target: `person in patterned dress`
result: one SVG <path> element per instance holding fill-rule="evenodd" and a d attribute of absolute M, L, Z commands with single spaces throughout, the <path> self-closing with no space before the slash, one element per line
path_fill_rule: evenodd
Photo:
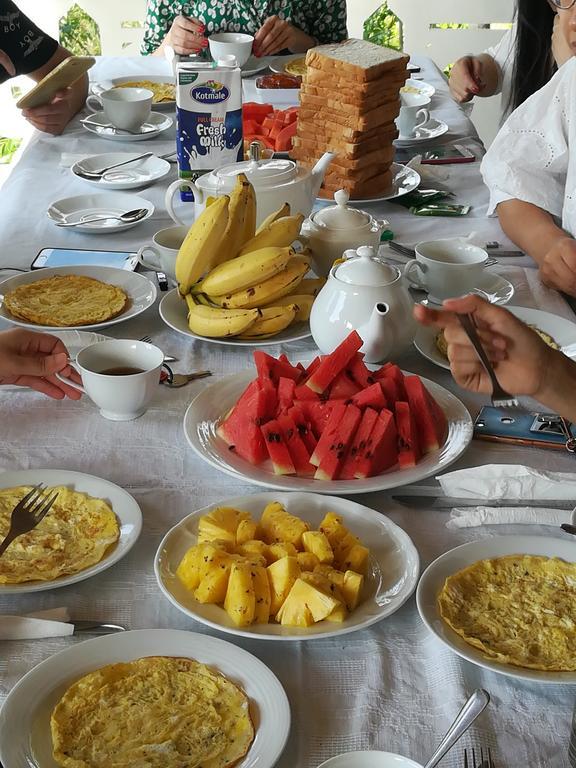
<path fill-rule="evenodd" d="M 187 55 L 200 52 L 208 46 L 206 36 L 214 32 L 226 31 L 241 32 L 254 35 L 254 55 L 260 57 L 278 54 L 282 52 L 303 53 L 317 44 L 339 42 L 347 38 L 346 13 L 346 0 L 325 0 L 322 4 L 312 0 L 194 0 L 187 2 L 176 0 L 148 0 L 142 54 L 163 54 L 165 45 L 169 45 L 179 54 Z"/>

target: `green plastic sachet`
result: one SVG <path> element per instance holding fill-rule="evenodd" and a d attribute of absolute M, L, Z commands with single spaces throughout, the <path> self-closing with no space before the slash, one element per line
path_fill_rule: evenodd
<path fill-rule="evenodd" d="M 471 205 L 464 205 L 445 203 L 432 203 L 418 206 L 413 206 L 409 209 L 412 214 L 419 216 L 429 216 L 452 217 L 464 216 L 468 214 L 471 209 Z"/>

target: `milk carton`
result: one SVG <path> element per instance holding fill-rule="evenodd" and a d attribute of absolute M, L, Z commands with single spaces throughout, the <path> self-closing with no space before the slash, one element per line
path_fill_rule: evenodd
<path fill-rule="evenodd" d="M 243 160 L 242 113 L 242 88 L 241 71 L 235 64 L 235 60 L 231 56 L 231 62 L 221 61 L 216 64 L 209 62 L 178 62 L 176 70 L 177 136 L 177 149 L 180 178 L 194 180 L 203 173 Z M 181 200 L 194 200 L 190 191 L 182 189 Z"/>

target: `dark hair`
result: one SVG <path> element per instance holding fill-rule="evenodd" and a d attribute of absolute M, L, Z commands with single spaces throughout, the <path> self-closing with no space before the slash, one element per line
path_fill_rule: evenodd
<path fill-rule="evenodd" d="M 534 93 L 545 85 L 556 71 L 551 42 L 555 13 L 546 0 L 517 0 L 517 30 L 515 46 L 515 59 L 512 80 L 512 86 L 509 104 L 505 105 L 511 110 L 515 109 Z"/>

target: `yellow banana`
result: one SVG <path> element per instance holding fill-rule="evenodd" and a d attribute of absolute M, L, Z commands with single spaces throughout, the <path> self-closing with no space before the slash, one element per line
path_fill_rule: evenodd
<path fill-rule="evenodd" d="M 208 207 L 218 199 L 216 196 L 208 196 L 206 200 L 205 206 Z"/>
<path fill-rule="evenodd" d="M 326 282 L 326 278 L 309 278 L 301 281 L 294 293 L 300 295 L 305 294 L 313 296 L 317 296 L 319 292 Z"/>
<path fill-rule="evenodd" d="M 248 310 L 230 310 L 194 304 L 189 308 L 188 317 L 188 324 L 191 331 L 198 335 L 206 337 L 219 338 L 237 335 L 248 330 L 260 316 L 260 311 L 256 309 Z"/>
<path fill-rule="evenodd" d="M 308 260 L 299 256 L 294 256 L 290 260 L 285 269 L 264 281 L 236 293 L 218 296 L 210 295 L 210 300 L 223 308 L 249 308 L 262 307 L 273 303 L 296 289 L 309 268 Z"/>
<path fill-rule="evenodd" d="M 248 182 L 249 186 L 245 193 L 247 198 L 244 219 L 244 225 L 239 239 L 237 253 L 243 245 L 254 237 L 256 228 L 257 207 L 255 191 L 253 186 Z"/>
<path fill-rule="evenodd" d="M 229 196 L 224 196 L 219 198 L 202 212 L 191 227 L 178 252 L 175 265 L 175 274 L 181 296 L 189 293 L 191 286 L 213 267 L 217 257 L 219 245 L 228 222 L 228 214 Z"/>
<path fill-rule="evenodd" d="M 234 188 L 230 196 L 230 201 L 228 209 L 229 216 L 227 225 L 221 240 L 213 266 L 220 264 L 236 257 L 242 245 L 246 223 L 246 218 L 253 218 L 250 208 L 255 208 L 254 192 L 252 186 L 244 174 L 239 174 Z"/>
<path fill-rule="evenodd" d="M 294 304 L 285 306 L 272 306 L 261 310 L 261 317 L 249 327 L 250 328 L 237 336 L 242 339 L 252 339 L 265 338 L 276 335 L 289 326 L 294 320 L 296 312 L 296 308 Z"/>
<path fill-rule="evenodd" d="M 285 268 L 294 252 L 290 247 L 276 248 L 266 248 L 237 257 L 214 268 L 203 280 L 201 286 L 201 292 L 211 295 L 225 295 L 239 291 L 270 278 Z"/>
<path fill-rule="evenodd" d="M 212 302 L 210 300 L 205 294 L 200 293 L 193 294 L 196 304 L 200 304 L 208 307 L 212 307 L 217 306 Z"/>
<path fill-rule="evenodd" d="M 281 218 L 290 216 L 291 211 L 289 203 L 284 203 L 278 210 L 273 212 L 266 217 L 257 229 L 255 234 L 258 235 L 264 230 L 268 228 L 274 221 Z"/>
<path fill-rule="evenodd" d="M 281 298 L 277 298 L 273 300 L 274 306 L 285 306 L 293 304 L 297 307 L 295 322 L 303 322 L 308 320 L 315 297 L 311 295 L 292 293 Z"/>
<path fill-rule="evenodd" d="M 239 252 L 239 256 L 264 248 L 271 247 L 283 247 L 291 245 L 299 236 L 304 217 L 301 213 L 296 215 L 283 217 L 273 221 L 264 229 L 263 229 L 250 240 L 243 245 Z"/>

